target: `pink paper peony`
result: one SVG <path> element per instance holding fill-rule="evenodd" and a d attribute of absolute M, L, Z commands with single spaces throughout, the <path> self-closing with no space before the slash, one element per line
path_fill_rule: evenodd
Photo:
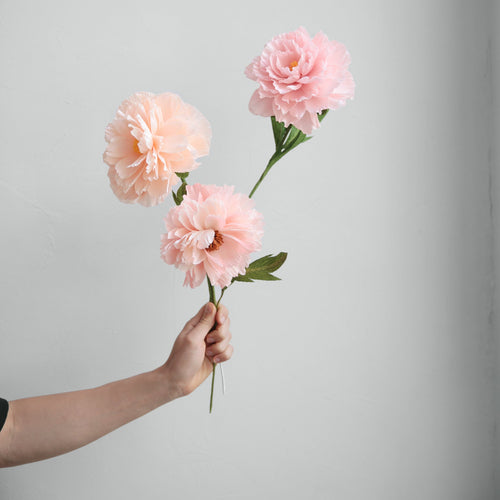
<path fill-rule="evenodd" d="M 108 144 L 102 158 L 109 167 L 108 174 L 112 190 L 120 201 L 131 203 L 137 202 L 145 206 L 152 206 L 162 202 L 179 180 L 175 173 L 193 171 L 199 164 L 195 159 L 208 154 L 211 137 L 211 130 L 209 122 L 196 108 L 183 102 L 180 97 L 172 93 L 155 94 L 147 92 L 137 92 L 121 104 L 113 120 L 106 128 L 105 137 Z"/>
<path fill-rule="evenodd" d="M 351 59 L 346 47 L 341 42 L 331 41 L 320 31 L 312 40 L 305 28 L 301 27 L 297 31 L 278 35 L 267 43 L 261 55 L 255 58 L 245 71 L 246 76 L 258 82 L 260 87 L 252 95 L 249 105 L 250 112 L 263 116 L 275 116 L 277 121 L 284 122 L 286 126 L 292 124 L 306 134 L 310 134 L 312 130 L 319 127 L 318 113 L 326 109 L 335 109 L 345 105 L 347 99 L 352 99 L 354 95 L 354 80 L 348 69 Z"/>
<path fill-rule="evenodd" d="M 189 285 L 193 288 L 199 286 L 207 274 L 212 283 L 222 288 L 229 285 L 233 277 L 244 273 L 250 261 L 250 254 L 260 249 L 263 232 L 263 222 L 262 215 L 254 209 L 254 202 L 248 196 L 234 192 L 234 186 L 221 186 L 196 184 L 187 186 L 187 191 L 180 205 L 172 208 L 164 219 L 167 231 L 161 238 L 161 256 L 166 263 L 173 264 L 186 273 L 184 285 Z"/>

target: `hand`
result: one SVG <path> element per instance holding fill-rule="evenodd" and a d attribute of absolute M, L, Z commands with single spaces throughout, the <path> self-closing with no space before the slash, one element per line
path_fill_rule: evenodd
<path fill-rule="evenodd" d="M 228 317 L 228 312 L 226 307 L 221 304 L 217 310 L 212 303 L 206 303 L 193 318 L 188 321 L 176 339 L 169 357 L 162 369 L 177 396 L 185 396 L 192 392 L 212 373 L 213 367 L 212 362 L 218 363 L 229 360 L 233 352 L 233 347 L 229 343 L 232 337 L 229 328 L 230 321 Z M 216 327 L 212 330 L 215 323 Z"/>

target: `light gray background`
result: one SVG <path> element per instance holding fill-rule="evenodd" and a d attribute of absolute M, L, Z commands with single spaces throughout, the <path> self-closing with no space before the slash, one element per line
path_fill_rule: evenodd
<path fill-rule="evenodd" d="M 52 460 L 0 471 L 1 500 L 188 499 L 490 500 L 495 498 L 496 464 L 495 410 L 500 417 L 500 402 L 496 397 L 496 326 L 500 302 L 495 290 L 495 249 L 500 243 L 494 224 L 500 217 L 499 153 L 494 143 L 499 130 L 500 41 L 494 35 L 500 16 L 492 1 L 375 0 L 207 2 L 129 1 L 0 1 L 0 305 L 0 395 L 9 399 L 90 387 L 157 367 L 167 358 L 172 342 L 185 321 L 207 300 L 206 288 L 182 288 L 183 274 L 159 259 L 159 237 L 170 201 L 151 209 L 120 204 L 110 190 L 102 159 L 104 128 L 122 100 L 137 90 L 174 91 L 205 114 L 213 126 L 212 151 L 192 177 L 193 181 L 231 185 L 248 193 L 273 149 L 269 122 L 248 112 L 247 103 L 256 85 L 242 74 L 245 67 L 273 35 L 304 26 L 313 34 L 320 30 L 346 44 L 352 56 L 357 98 L 345 108 L 329 115 L 313 139 L 277 165 L 254 198 L 267 224 L 263 252 L 289 251 L 281 282 L 233 286 L 225 300 L 231 315 L 235 354 L 225 367 L 228 391 L 224 398 L 217 380 L 214 414 L 208 415 L 209 380 L 190 397 L 178 400 L 80 450 Z"/>

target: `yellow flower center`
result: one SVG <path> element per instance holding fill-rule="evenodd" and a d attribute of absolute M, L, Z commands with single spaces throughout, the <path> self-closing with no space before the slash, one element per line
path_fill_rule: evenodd
<path fill-rule="evenodd" d="M 141 154 L 139 147 L 139 145 L 138 141 L 135 141 L 134 147 L 134 151 L 139 154 Z"/>
<path fill-rule="evenodd" d="M 298 67 L 298 61 L 295 60 L 291 62 L 288 67 L 289 67 L 290 71 L 292 71 L 297 65 Z"/>
<path fill-rule="evenodd" d="M 220 249 L 219 248 L 222 244 L 224 240 L 223 241 L 223 236 L 219 231 L 215 230 L 214 238 L 212 242 L 206 249 L 209 252 L 216 250 Z"/>

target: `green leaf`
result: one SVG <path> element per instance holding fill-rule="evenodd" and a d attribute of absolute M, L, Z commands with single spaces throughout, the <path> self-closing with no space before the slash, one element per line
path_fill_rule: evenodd
<path fill-rule="evenodd" d="M 294 126 L 292 126 L 292 129 L 286 142 L 285 141 L 284 149 L 288 152 L 295 148 L 300 144 L 308 140 L 308 136 Z"/>
<path fill-rule="evenodd" d="M 325 118 L 329 111 L 329 109 L 325 109 L 320 113 L 318 113 L 318 118 L 320 122 Z"/>
<path fill-rule="evenodd" d="M 253 282 L 253 279 L 250 278 L 245 275 L 239 275 L 235 277 L 234 277 L 231 282 L 232 283 L 236 281 L 243 282 Z"/>
<path fill-rule="evenodd" d="M 249 268 L 253 270 L 262 270 L 270 272 L 274 272 L 282 266 L 286 260 L 287 256 L 287 252 L 281 252 L 276 255 L 269 254 L 256 260 L 249 265 Z"/>
<path fill-rule="evenodd" d="M 177 198 L 176 194 L 172 189 L 172 196 L 175 204 L 177 205 L 181 204 L 180 203 Z"/>
<path fill-rule="evenodd" d="M 286 149 L 289 144 L 297 140 L 297 138 L 303 133 L 293 125 L 292 124 L 291 130 L 289 136 L 288 136 L 284 146 L 285 148 Z"/>
<path fill-rule="evenodd" d="M 313 136 L 308 136 L 299 129 L 292 125 L 289 133 L 284 144 L 280 147 L 281 143 L 285 137 L 287 130 L 283 122 L 277 122 L 275 116 L 271 116 L 274 138 L 277 150 L 280 148 L 280 152 L 286 154 L 299 145 L 310 140 Z M 326 109 L 317 114 L 320 123 L 325 118 L 330 109 Z"/>
<path fill-rule="evenodd" d="M 292 127 L 289 136 L 288 136 L 283 148 L 287 153 L 299 145 L 310 140 L 313 136 L 308 136 L 300 130 L 293 126 Z M 320 123 L 324 119 L 329 111 L 329 109 L 326 109 L 321 112 L 317 114 Z"/>
<path fill-rule="evenodd" d="M 271 274 L 271 273 L 279 269 L 285 261 L 287 257 L 287 252 L 281 252 L 274 256 L 270 254 L 263 257 L 253 262 L 248 266 L 244 275 L 239 275 L 233 278 L 232 282 L 236 281 L 245 282 L 252 282 L 255 280 L 273 281 L 281 279 Z"/>
<path fill-rule="evenodd" d="M 174 201 L 176 205 L 180 205 L 186 192 L 187 183 L 183 182 L 179 188 L 176 194 L 172 189 L 172 194 Z"/>
<path fill-rule="evenodd" d="M 286 128 L 283 122 L 277 122 L 275 116 L 271 116 L 272 125 L 275 144 L 277 149 L 281 142 L 286 132 Z"/>
<path fill-rule="evenodd" d="M 177 192 L 177 198 L 179 202 L 179 204 L 182 202 L 183 198 L 186 193 L 187 184 L 183 182 L 179 188 Z"/>
<path fill-rule="evenodd" d="M 187 178 L 189 176 L 189 172 L 176 172 L 176 175 L 184 182 Z"/>

